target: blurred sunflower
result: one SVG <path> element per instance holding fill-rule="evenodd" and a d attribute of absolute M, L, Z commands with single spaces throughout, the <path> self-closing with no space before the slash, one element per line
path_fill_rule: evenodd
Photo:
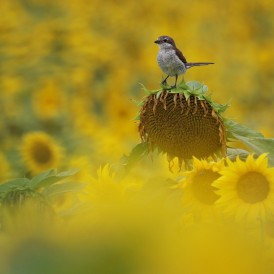
<path fill-rule="evenodd" d="M 63 155 L 63 149 L 52 137 L 47 134 L 43 132 L 32 132 L 27 134 L 23 137 L 23 141 L 20 148 L 21 155 L 27 167 L 31 172 L 32 174 L 36 174 L 45 170 L 52 168 L 56 168 L 60 166 Z"/>
<path fill-rule="evenodd" d="M 39 117 L 43 119 L 49 119 L 54 118 L 60 115 L 60 112 L 64 111 L 65 101 L 65 95 L 61 88 L 58 85 L 58 84 L 52 81 L 49 81 L 38 90 L 34 93 L 32 100 L 33 109 L 38 116 Z"/>
<path fill-rule="evenodd" d="M 9 178 L 11 175 L 11 171 L 10 166 L 5 156 L 3 155 L 5 154 L 0 153 L 0 183 L 4 182 L 5 180 L 9 179 Z"/>
<path fill-rule="evenodd" d="M 217 213 L 215 206 L 215 202 L 218 200 L 219 196 L 214 192 L 218 189 L 213 186 L 213 182 L 221 176 L 220 172 L 224 167 L 224 161 L 214 162 L 209 162 L 205 160 L 200 160 L 194 157 L 193 160 L 193 169 L 190 171 L 184 173 L 185 177 L 184 181 L 182 181 L 183 193 L 183 202 L 184 206 L 189 207 L 193 210 L 193 213 L 197 219 L 212 217 Z"/>
<path fill-rule="evenodd" d="M 105 106 L 106 108 L 107 117 L 110 117 L 109 122 L 110 126 L 115 131 L 117 135 L 122 136 L 126 135 L 132 137 L 136 137 L 136 129 L 137 127 L 133 120 L 137 113 L 137 109 L 133 102 L 131 102 L 127 95 L 119 95 L 118 97 L 116 93 L 110 93 L 107 97 Z"/>
<path fill-rule="evenodd" d="M 267 247 L 264 252 L 264 256 L 266 259 L 266 266 L 270 269 L 268 273 L 271 273 L 272 270 L 273 272 L 274 264 L 274 221 L 273 214 L 271 217 L 267 217 L 267 219 L 263 226 L 262 225 L 263 231 L 263 237 L 264 245 Z M 261 235 L 262 238 L 262 232 L 260 229 Z"/>
<path fill-rule="evenodd" d="M 73 155 L 68 159 L 67 166 L 69 168 L 77 168 L 80 170 L 72 177 L 78 182 L 87 182 L 91 180 L 92 180 L 92 176 L 93 166 L 91 161 L 87 156 L 83 155 Z"/>
<path fill-rule="evenodd" d="M 125 179 L 121 179 L 117 178 L 116 174 L 112 172 L 109 164 L 105 165 L 97 170 L 97 178 L 92 178 L 91 183 L 88 185 L 86 190 L 87 196 L 83 197 L 85 201 L 86 200 L 92 201 L 92 203 L 108 205 L 106 204 L 118 204 L 127 200 L 128 194 L 134 189 L 139 187 L 135 180 L 130 180 L 133 178 Z"/>
<path fill-rule="evenodd" d="M 235 216 L 236 221 L 260 221 L 260 219 L 265 220 L 266 215 L 274 211 L 274 168 L 268 168 L 268 160 L 265 153 L 254 159 L 253 155 L 249 155 L 245 161 L 240 160 L 239 156 L 234 163 L 227 158 L 228 167 L 221 171 L 221 177 L 212 184 L 218 189 L 216 193 L 221 196 L 215 204 L 222 208 L 224 213 L 228 215 Z"/>
<path fill-rule="evenodd" d="M 18 93 L 22 92 L 23 80 L 21 77 L 15 74 L 5 74 L 1 77 L 2 87 L 5 92 L 4 91 L 1 95 L 7 98 L 11 98 Z"/>
<path fill-rule="evenodd" d="M 111 232 L 115 230 L 120 231 L 126 222 L 127 225 L 132 222 L 136 223 L 135 220 L 141 215 L 138 210 L 134 207 L 133 198 L 140 188 L 141 184 L 140 182 L 138 183 L 133 177 L 119 178 L 117 173 L 112 172 L 110 165 L 108 164 L 97 169 L 97 176 L 93 178 L 83 191 L 79 196 L 80 202 L 83 202 L 84 207 L 88 209 L 82 218 L 76 218 L 75 221 L 80 223 L 80 228 L 83 222 L 83 228 L 89 225 L 89 232 L 96 228 L 96 231 L 103 231 L 107 230 Z"/>

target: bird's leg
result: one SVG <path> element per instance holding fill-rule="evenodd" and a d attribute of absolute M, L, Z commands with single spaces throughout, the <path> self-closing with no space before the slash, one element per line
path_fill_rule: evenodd
<path fill-rule="evenodd" d="M 176 88 L 178 76 L 176 73 L 175 78 L 175 84 L 170 88 L 173 88 L 171 89 Z"/>
<path fill-rule="evenodd" d="M 166 85 L 167 83 L 167 79 L 169 78 L 169 74 L 162 82 L 163 85 Z"/>

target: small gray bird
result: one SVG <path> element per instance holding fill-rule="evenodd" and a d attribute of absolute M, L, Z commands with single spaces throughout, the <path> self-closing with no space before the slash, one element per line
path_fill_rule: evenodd
<path fill-rule="evenodd" d="M 186 71 L 188 69 L 195 66 L 202 66 L 204 65 L 215 64 L 211 62 L 201 62 L 189 63 L 184 56 L 181 51 L 177 48 L 175 43 L 173 39 L 171 37 L 167 36 L 160 36 L 155 42 L 159 47 L 160 49 L 158 53 L 157 60 L 159 65 L 161 69 L 167 76 L 162 82 L 162 84 L 166 85 L 167 81 L 167 80 L 170 76 L 174 76 L 176 77 L 175 81 L 175 85 L 170 88 L 176 88 L 177 81 L 178 77 L 178 75 L 184 74 Z"/>

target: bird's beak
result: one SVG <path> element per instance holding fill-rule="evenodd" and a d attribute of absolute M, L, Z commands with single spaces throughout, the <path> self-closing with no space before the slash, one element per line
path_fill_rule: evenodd
<path fill-rule="evenodd" d="M 154 41 L 154 43 L 159 44 L 160 42 L 161 41 L 158 40 Z"/>

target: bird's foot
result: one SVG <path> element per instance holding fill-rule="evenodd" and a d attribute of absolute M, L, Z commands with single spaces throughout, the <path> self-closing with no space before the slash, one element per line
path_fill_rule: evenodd
<path fill-rule="evenodd" d="M 166 79 L 162 81 L 161 84 L 165 86 L 167 85 L 167 80 Z"/>
<path fill-rule="evenodd" d="M 174 89 L 178 86 L 174 85 L 170 87 L 170 89 Z"/>

